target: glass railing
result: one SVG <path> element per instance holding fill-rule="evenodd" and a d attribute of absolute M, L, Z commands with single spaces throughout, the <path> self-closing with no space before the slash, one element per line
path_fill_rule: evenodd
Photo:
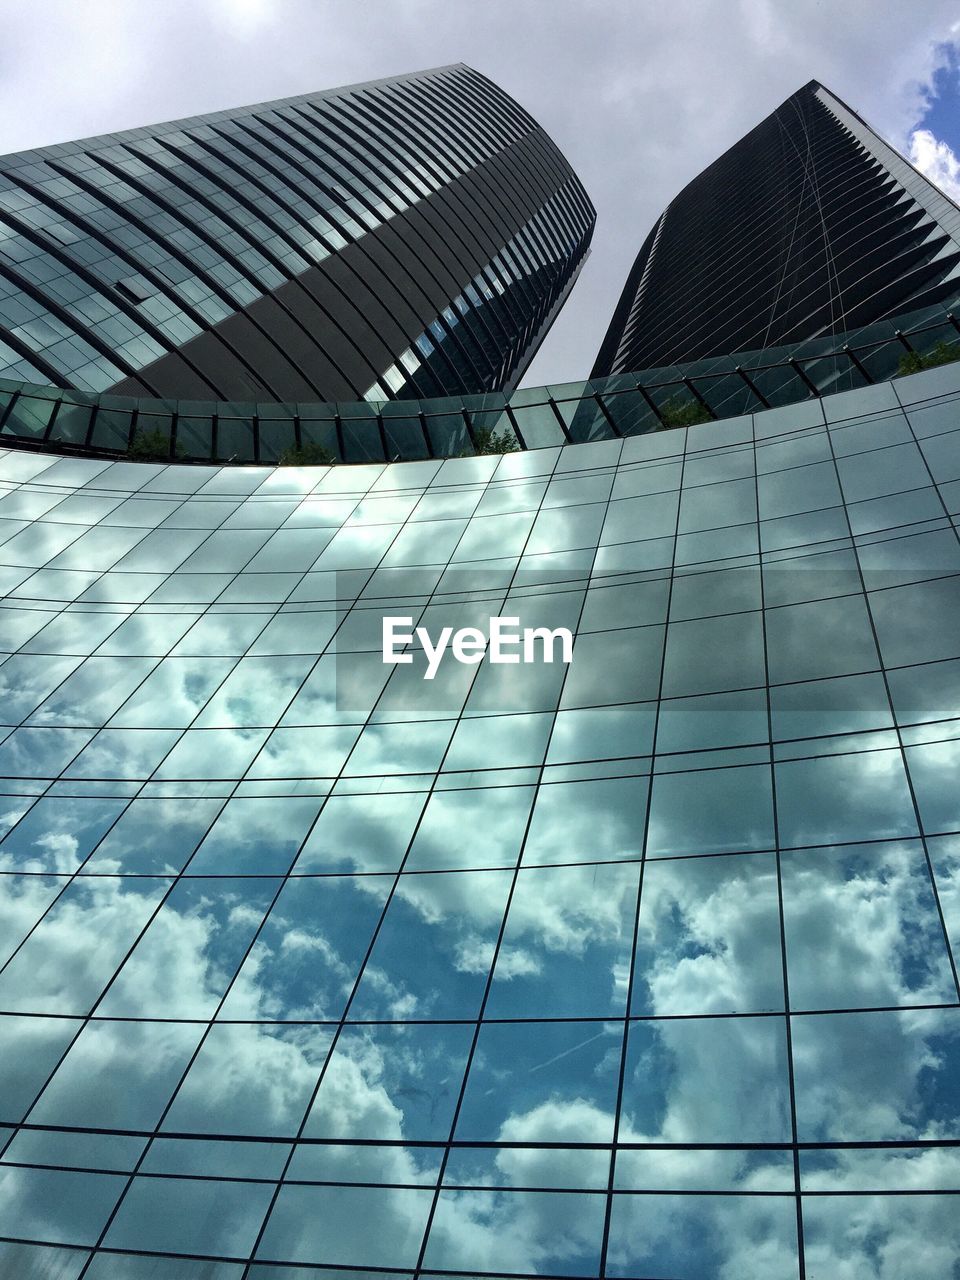
<path fill-rule="evenodd" d="M 938 305 L 852 331 L 795 344 L 567 384 L 442 399 L 336 403 L 243 403 L 116 397 L 0 380 L 0 444 L 110 457 L 132 456 L 189 463 L 274 464 L 293 459 L 327 459 L 341 463 L 401 461 L 550 446 L 634 435 L 701 421 L 732 417 L 886 380 L 903 371 L 905 359 L 960 342 L 960 323 L 950 308 Z"/>

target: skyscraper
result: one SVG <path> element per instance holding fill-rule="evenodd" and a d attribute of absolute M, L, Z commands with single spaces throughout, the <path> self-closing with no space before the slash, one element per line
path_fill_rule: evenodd
<path fill-rule="evenodd" d="M 46 148 L 0 159 L 0 376 L 90 391 L 229 401 L 334 401 L 469 393 L 513 388 L 531 358 L 584 261 L 596 215 L 584 190 L 555 145 L 527 112 L 485 77 L 462 64 Z"/>
<path fill-rule="evenodd" d="M 449 1280 L 450 1276 L 612 1280 L 800 1280 L 805 1276 L 940 1280 L 960 1266 L 956 1205 L 960 1051 L 960 361 L 900 378 L 905 366 L 960 353 L 949 299 L 819 341 L 813 353 L 773 347 L 757 354 L 505 394 L 329 405 L 165 402 L 0 382 L 0 635 L 0 1280 Z M 383 660 L 385 619 L 433 637 L 502 620 L 574 634 L 572 660 L 499 663 L 484 645 L 429 672 L 422 640 L 398 664 Z M 193 448 L 190 464 L 131 462 L 130 433 L 150 422 Z M 334 441 L 344 466 L 263 466 L 292 439 Z M 659 430 L 681 398 L 723 419 Z"/>
<path fill-rule="evenodd" d="M 960 209 L 883 140 L 861 118 L 820 83 L 811 80 L 695 178 L 668 205 L 648 235 L 631 270 L 593 368 L 594 377 L 783 346 L 824 335 L 834 335 L 951 298 L 960 293 Z"/>

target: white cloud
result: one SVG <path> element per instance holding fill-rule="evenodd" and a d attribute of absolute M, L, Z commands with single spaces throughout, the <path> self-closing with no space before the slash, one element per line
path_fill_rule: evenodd
<path fill-rule="evenodd" d="M 954 200 L 960 202 L 960 159 L 947 142 L 939 139 L 928 129 L 918 129 L 911 134 L 909 158 L 918 169 L 938 187 Z"/>

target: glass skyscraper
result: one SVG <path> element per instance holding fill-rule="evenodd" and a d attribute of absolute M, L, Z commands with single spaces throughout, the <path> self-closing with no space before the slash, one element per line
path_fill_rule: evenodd
<path fill-rule="evenodd" d="M 780 347 L 826 335 L 835 335 L 960 295 L 960 210 L 844 103 L 818 82 L 810 81 L 688 184 L 669 204 L 648 235 L 631 270 L 593 369 L 596 377 L 733 353 Z"/>
<path fill-rule="evenodd" d="M 514 387 L 571 286 L 588 250 L 595 214 L 582 186 L 550 138 L 523 109 L 490 80 L 462 64 L 55 146 L 0 159 L 0 376 L 94 392 L 227 401 L 328 401 L 473 393 Z"/>
<path fill-rule="evenodd" d="M 960 938 L 960 362 L 897 377 L 959 337 L 949 295 L 919 304 L 908 313 L 809 343 L 620 374 L 568 386 L 394 401 L 202 402 L 0 382 L 0 1136 L 0 1280 L 412 1280 L 424 1277 L 764 1280 L 942 1280 L 960 1265 L 960 1012 L 955 949 Z M 431 680 L 421 645 L 402 666 L 383 661 L 383 619 L 400 615 L 434 635 L 503 618 L 574 635 L 572 662 L 442 662 Z M 132 462 L 125 447 L 148 421 L 170 441 L 170 462 Z M 316 441 L 348 466 L 275 466 L 282 448 Z M 678 406 L 716 420 L 676 427 Z"/>

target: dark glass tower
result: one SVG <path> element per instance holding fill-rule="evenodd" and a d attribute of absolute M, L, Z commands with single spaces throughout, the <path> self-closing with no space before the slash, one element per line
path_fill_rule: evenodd
<path fill-rule="evenodd" d="M 960 209 L 892 149 L 859 116 L 816 81 L 810 81 L 692 181 L 665 209 L 647 238 L 630 273 L 595 364 L 594 378 L 732 353 L 780 346 L 821 335 L 836 334 L 942 301 L 960 291 Z"/>
<path fill-rule="evenodd" d="M 586 254 L 596 214 L 578 179 L 549 137 L 521 107 L 484 76 L 461 64 L 12 155 L 0 160 L 0 376 L 95 392 L 219 400 L 332 401 L 476 393 L 514 387 L 571 286 Z"/>

